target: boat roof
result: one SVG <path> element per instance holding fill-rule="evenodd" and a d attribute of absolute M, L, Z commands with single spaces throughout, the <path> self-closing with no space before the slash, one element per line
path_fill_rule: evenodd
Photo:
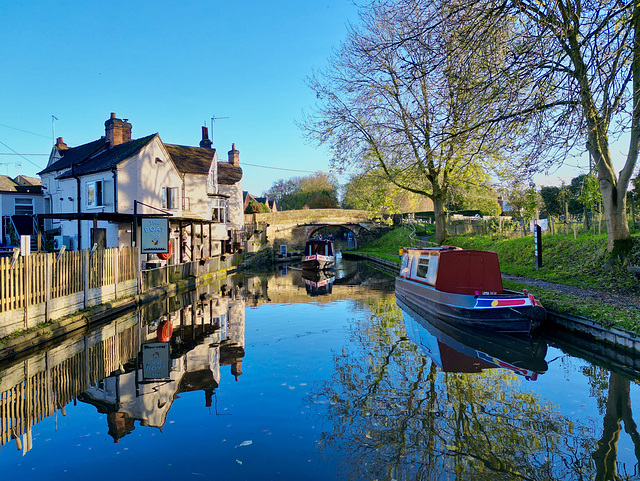
<path fill-rule="evenodd" d="M 405 247 L 404 250 L 406 251 L 423 252 L 421 251 L 428 252 L 438 252 L 455 250 L 456 251 L 462 251 L 463 249 L 459 247 L 453 246 L 436 246 L 434 247 L 428 247 L 424 248 L 416 247 Z"/>

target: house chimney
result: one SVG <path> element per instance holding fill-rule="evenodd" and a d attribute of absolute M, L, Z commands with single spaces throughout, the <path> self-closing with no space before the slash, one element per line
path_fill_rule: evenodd
<path fill-rule="evenodd" d="M 199 144 L 201 148 L 211 149 L 212 143 L 208 136 L 208 129 L 206 126 L 202 126 L 202 139 Z"/>
<path fill-rule="evenodd" d="M 111 147 L 127 142 L 131 141 L 131 135 L 132 125 L 126 120 L 117 119 L 115 113 L 111 113 L 111 117 L 105 122 L 106 138 L 110 148 Z"/>
<path fill-rule="evenodd" d="M 235 149 L 235 144 L 232 144 L 232 148 L 228 153 L 228 162 L 233 165 L 235 166 L 239 166 L 239 151 Z"/>
<path fill-rule="evenodd" d="M 64 137 L 58 137 L 56 140 L 55 148 L 59 150 L 68 150 L 68 148 L 67 144 L 64 143 L 63 138 Z"/>

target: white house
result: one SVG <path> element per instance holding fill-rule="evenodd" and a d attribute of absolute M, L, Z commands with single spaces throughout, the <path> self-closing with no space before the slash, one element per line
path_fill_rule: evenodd
<path fill-rule="evenodd" d="M 12 178 L 0 174 L 0 218 L 2 222 L 0 229 L 0 242 L 6 245 L 19 245 L 19 235 L 33 235 L 37 231 L 37 227 L 34 223 L 34 214 L 43 213 L 43 197 L 40 179 L 24 176 L 19 176 Z"/>
<path fill-rule="evenodd" d="M 238 163 L 218 162 L 215 150 L 203 147 L 184 147 L 164 144 L 157 133 L 137 139 L 131 140 L 132 125 L 125 119 L 118 119 L 113 112 L 105 124 L 105 137 L 71 149 L 59 137 L 51 153 L 47 167 L 41 173 L 47 231 L 52 232 L 70 249 L 85 249 L 95 245 L 107 248 L 133 244 L 132 228 L 134 216 L 162 216 L 170 218 L 171 238 L 175 263 L 185 257 L 195 259 L 191 246 L 206 245 L 206 249 L 199 249 L 199 255 L 214 255 L 232 247 L 232 240 L 243 227 L 243 212 L 235 213 L 235 197 L 241 198 L 241 185 L 242 171 Z M 227 217 L 213 216 L 217 208 L 228 211 Z M 138 226 L 135 238 L 140 239 Z M 215 179 L 215 172 L 223 173 Z"/>

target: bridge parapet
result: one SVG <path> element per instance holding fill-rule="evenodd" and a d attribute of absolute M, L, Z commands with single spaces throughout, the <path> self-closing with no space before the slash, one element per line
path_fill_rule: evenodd
<path fill-rule="evenodd" d="M 302 249 L 306 240 L 317 230 L 325 226 L 341 226 L 353 232 L 357 242 L 365 241 L 376 235 L 374 231 L 378 225 L 375 221 L 373 213 L 368 211 L 336 209 L 307 209 L 301 210 L 286 211 L 271 213 L 245 214 L 245 225 L 269 224 L 266 231 L 269 246 L 278 250 L 281 244 L 286 244 L 290 250 L 295 249 Z"/>

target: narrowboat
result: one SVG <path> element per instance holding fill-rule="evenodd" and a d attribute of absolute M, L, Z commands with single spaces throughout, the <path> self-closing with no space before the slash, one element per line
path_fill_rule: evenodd
<path fill-rule="evenodd" d="M 322 270 L 334 267 L 335 263 L 335 255 L 333 241 L 320 239 L 311 239 L 306 242 L 301 264 L 303 270 Z"/>
<path fill-rule="evenodd" d="M 546 317 L 546 311 L 532 294 L 507 293 L 503 289 L 498 257 L 495 252 L 471 250 L 464 250 L 456 247 L 445 246 L 433 248 L 402 248 L 400 274 L 396 279 L 395 297 L 425 318 L 434 315 L 443 320 L 463 326 L 500 332 L 519 333 L 532 333 Z"/>
<path fill-rule="evenodd" d="M 530 380 L 535 380 L 549 368 L 546 361 L 547 343 L 541 339 L 488 331 L 481 331 L 458 326 L 441 320 L 434 316 L 424 318 L 398 300 L 397 305 L 401 309 L 408 338 L 425 354 L 432 359 L 442 372 L 478 373 L 486 369 L 507 369 Z"/>

